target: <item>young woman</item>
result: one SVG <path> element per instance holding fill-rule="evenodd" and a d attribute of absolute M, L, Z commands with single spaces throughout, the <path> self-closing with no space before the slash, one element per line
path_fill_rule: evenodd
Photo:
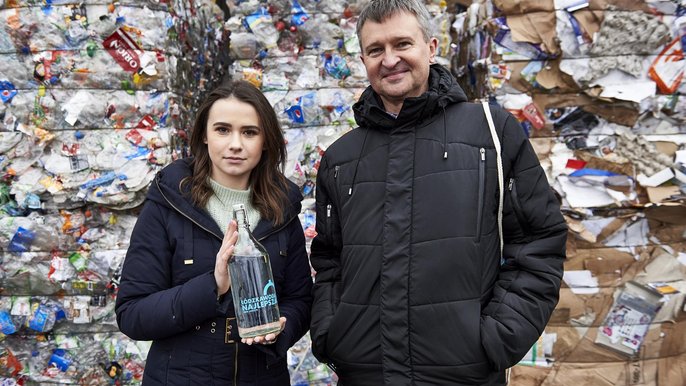
<path fill-rule="evenodd" d="M 198 111 L 190 140 L 192 157 L 175 161 L 159 172 L 151 186 L 145 203 L 132 234 L 121 277 L 115 308 L 119 330 L 134 340 L 153 340 L 146 362 L 143 382 L 144 386 L 167 385 L 290 385 L 285 352 L 309 329 L 312 283 L 302 227 L 298 218 L 302 197 L 297 186 L 285 178 L 281 172 L 286 158 L 285 142 L 274 111 L 265 96 L 249 82 L 235 81 L 223 85 L 211 92 Z M 240 340 L 238 334 L 230 288 L 227 263 L 237 239 L 236 224 L 232 219 L 232 206 L 238 203 L 245 205 L 253 233 L 269 252 L 281 317 L 280 333 Z"/>

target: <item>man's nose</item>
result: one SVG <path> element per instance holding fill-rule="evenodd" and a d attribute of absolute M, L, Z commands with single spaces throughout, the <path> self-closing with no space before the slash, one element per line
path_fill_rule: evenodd
<path fill-rule="evenodd" d="M 384 56 L 382 60 L 382 65 L 385 67 L 392 68 L 396 66 L 396 65 L 400 60 L 400 58 L 391 50 L 387 50 L 384 54 Z"/>

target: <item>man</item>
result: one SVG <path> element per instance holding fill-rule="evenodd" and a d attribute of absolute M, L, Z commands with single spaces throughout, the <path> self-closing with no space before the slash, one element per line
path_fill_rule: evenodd
<path fill-rule="evenodd" d="M 502 148 L 502 161 L 505 180 L 502 259 L 498 227 L 499 189 L 495 146 L 482 105 L 469 103 L 449 71 L 434 62 L 438 40 L 430 35 L 430 17 L 421 0 L 372 0 L 359 16 L 357 31 L 370 84 L 353 108 L 358 126 L 331 145 L 322 159 L 317 178 L 317 235 L 312 244 L 311 261 L 316 273 L 311 331 L 314 356 L 336 369 L 340 385 L 505 385 L 505 370 L 519 361 L 541 334 L 557 302 L 563 267 L 567 229 L 539 162 L 517 120 L 501 109 L 494 109 L 493 119 Z"/>

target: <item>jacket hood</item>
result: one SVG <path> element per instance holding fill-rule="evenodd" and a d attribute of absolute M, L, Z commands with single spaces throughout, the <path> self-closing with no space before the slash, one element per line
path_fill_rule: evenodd
<path fill-rule="evenodd" d="M 190 186 L 184 186 L 184 191 L 180 190 L 180 184 L 183 179 L 192 175 L 192 157 L 174 161 L 158 172 L 148 191 L 147 199 L 168 207 L 181 213 L 203 228 L 213 233 L 221 239 L 223 232 L 209 214 L 202 208 L 195 207 L 190 199 Z M 300 214 L 302 195 L 298 186 L 289 180 L 287 196 L 289 204 L 285 206 L 285 213 L 284 217 L 286 223 Z M 260 220 L 253 233 L 258 237 L 269 232 L 273 228 L 273 224 L 264 220 Z"/>
<path fill-rule="evenodd" d="M 390 116 L 385 110 L 379 95 L 369 85 L 358 100 L 353 106 L 355 120 L 360 127 L 384 130 L 389 130 L 422 121 L 433 116 L 450 104 L 467 101 L 466 95 L 448 69 L 438 64 L 434 64 L 430 66 L 428 91 L 420 96 L 405 99 L 401 110 L 397 118 Z"/>
<path fill-rule="evenodd" d="M 379 96 L 370 86 L 364 91 L 358 102 L 353 105 L 354 115 L 356 122 L 362 129 L 377 130 L 387 132 L 400 128 L 415 126 L 421 122 L 441 113 L 443 117 L 443 138 L 442 155 L 444 159 L 448 157 L 447 146 L 447 123 L 445 117 L 445 108 L 449 105 L 467 101 L 466 95 L 450 72 L 438 63 L 430 66 L 428 91 L 417 97 L 410 97 L 405 99 L 400 112 L 396 118 L 386 112 Z M 360 159 L 364 153 L 366 141 L 370 131 L 366 130 L 355 167 L 351 186 L 348 191 L 348 195 L 352 194 L 355 185 Z"/>

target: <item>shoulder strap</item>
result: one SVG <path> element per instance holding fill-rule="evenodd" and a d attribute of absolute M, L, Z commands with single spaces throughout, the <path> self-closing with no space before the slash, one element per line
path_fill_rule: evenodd
<path fill-rule="evenodd" d="M 496 152 L 497 160 L 498 183 L 499 189 L 499 202 L 497 218 L 500 243 L 501 265 L 504 259 L 502 258 L 504 243 L 502 227 L 503 213 L 504 185 L 503 166 L 500 141 L 497 134 L 493 121 L 489 106 L 488 101 L 484 101 L 482 104 L 489 127 Z"/>

